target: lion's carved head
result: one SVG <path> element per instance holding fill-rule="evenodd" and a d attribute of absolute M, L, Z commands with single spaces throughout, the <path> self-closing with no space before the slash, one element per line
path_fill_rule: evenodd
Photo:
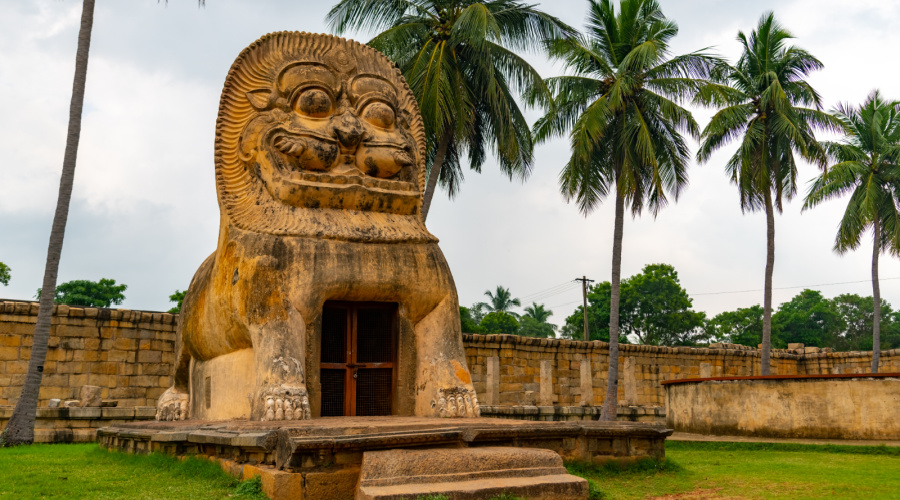
<path fill-rule="evenodd" d="M 220 106 L 216 138 L 216 175 L 221 210 L 233 225 L 256 232 L 368 241 L 435 241 L 422 225 L 419 214 L 425 177 L 423 126 L 415 100 L 397 68 L 383 55 L 364 45 L 327 35 L 287 32 L 266 35 L 241 53 L 227 76 Z"/>

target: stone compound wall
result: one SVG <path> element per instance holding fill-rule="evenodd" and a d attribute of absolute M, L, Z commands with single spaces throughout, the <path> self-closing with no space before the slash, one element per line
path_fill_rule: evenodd
<path fill-rule="evenodd" d="M 174 357 L 176 316 L 166 313 L 134 311 L 122 309 L 83 308 L 62 305 L 54 307 L 49 346 L 40 393 L 39 406 L 46 406 L 50 399 L 77 399 L 82 385 L 94 385 L 102 387 L 102 399 L 119 400 L 119 407 L 155 406 L 156 399 L 171 385 L 170 373 Z M 0 305 L 0 405 L 13 405 L 20 395 L 31 351 L 38 307 L 37 302 L 22 302 L 2 301 Z"/>
<path fill-rule="evenodd" d="M 505 335 L 478 335 L 464 334 L 468 362 L 480 403 L 493 406 L 551 406 L 570 407 L 602 405 L 605 398 L 608 372 L 608 343 L 553 339 L 542 339 Z M 759 375 L 759 350 L 744 346 L 722 343 L 713 348 L 666 347 L 620 344 L 618 400 L 620 406 L 665 406 L 665 391 L 660 382 L 677 379 Z M 868 373 L 871 363 L 871 352 L 823 352 L 816 347 L 790 350 L 772 350 L 771 373 L 780 375 L 849 374 Z M 880 372 L 900 372 L 900 349 L 881 352 Z"/>
<path fill-rule="evenodd" d="M 54 311 L 49 348 L 39 404 L 45 407 L 50 398 L 77 399 L 81 385 L 96 385 L 103 388 L 103 399 L 119 401 L 119 407 L 154 406 L 157 399 L 170 384 L 177 316 L 158 312 L 56 306 Z M 605 397 L 608 360 L 608 343 L 531 338 L 508 335 L 465 335 L 464 342 L 474 385 L 483 405 L 492 407 L 537 406 L 581 407 L 601 405 Z M 621 344 L 619 367 L 619 403 L 623 406 L 665 406 L 665 393 L 660 382 L 675 379 L 759 375 L 758 350 L 743 346 L 723 344 L 718 348 L 661 347 Z M 38 305 L 34 302 L 0 301 L 0 406 L 15 404 L 25 377 Z M 772 358 L 772 373 L 782 375 L 867 373 L 871 362 L 871 352 L 825 353 L 814 347 L 796 350 L 774 350 Z M 882 352 L 881 372 L 900 372 L 900 350 Z M 571 412 L 565 419 L 593 418 L 592 412 Z M 546 419 L 534 408 L 535 416 L 526 418 Z M 658 417 L 654 409 L 647 417 Z M 628 419 L 642 419 L 643 414 Z"/>
<path fill-rule="evenodd" d="M 667 400 L 667 426 L 677 431 L 703 434 L 785 438 L 881 440 L 896 440 L 900 434 L 900 420 L 897 415 L 900 404 L 900 373 L 875 375 L 852 375 L 844 374 L 822 375 L 718 378 L 666 382 Z"/>

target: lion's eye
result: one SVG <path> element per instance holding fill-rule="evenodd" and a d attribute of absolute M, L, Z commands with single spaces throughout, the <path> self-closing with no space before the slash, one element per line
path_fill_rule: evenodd
<path fill-rule="evenodd" d="M 369 104 L 363 109 L 362 118 L 372 124 L 382 128 L 390 128 L 395 123 L 395 115 L 393 109 L 386 103 L 376 101 Z"/>
<path fill-rule="evenodd" d="M 318 88 L 311 88 L 301 92 L 297 98 L 294 106 L 296 111 L 303 115 L 315 118 L 324 118 L 331 114 L 333 105 L 332 100 L 329 94 L 323 90 Z"/>

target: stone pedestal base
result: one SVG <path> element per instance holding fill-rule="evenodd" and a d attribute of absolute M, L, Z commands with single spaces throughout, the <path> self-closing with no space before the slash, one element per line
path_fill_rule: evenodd
<path fill-rule="evenodd" d="M 497 495 L 477 491 L 492 491 L 491 480 L 502 487 L 530 498 L 539 490 L 528 490 L 538 484 L 561 495 L 535 498 L 570 498 L 568 492 L 586 499 L 586 488 L 582 496 L 578 480 L 565 475 L 561 460 L 604 462 L 610 460 L 632 460 L 642 458 L 664 458 L 664 440 L 672 431 L 659 426 L 626 422 L 535 422 L 488 418 L 336 417 L 278 424 L 273 422 L 230 421 L 220 422 L 195 421 L 153 422 L 112 426 L 98 430 L 98 440 L 105 448 L 137 453 L 163 452 L 172 455 L 204 455 L 220 462 L 225 470 L 240 478 L 261 475 L 265 492 L 272 498 L 363 498 L 363 492 L 373 498 L 393 498 L 376 489 L 366 493 L 357 487 L 368 478 L 373 489 L 380 487 L 379 474 L 366 472 L 366 465 L 391 463 L 390 458 L 397 457 L 396 468 L 411 468 L 405 474 L 424 484 L 430 474 L 456 474 L 460 482 L 477 481 L 460 487 L 460 491 L 473 491 L 472 495 L 458 498 L 490 498 Z M 429 472 L 426 467 L 413 474 L 411 467 L 429 462 L 415 454 L 421 451 L 426 455 L 451 453 L 454 458 L 436 461 L 444 468 Z M 523 479 L 515 474 L 514 469 L 545 469 L 542 479 Z M 448 483 L 434 488 L 449 487 L 451 476 L 433 483 Z M 481 469 L 476 464 L 475 455 L 485 459 Z"/>
<path fill-rule="evenodd" d="M 371 451 L 364 453 L 356 499 L 362 500 L 396 500 L 440 495 L 460 500 L 497 497 L 505 493 L 528 499 L 579 500 L 588 497 L 587 480 L 568 474 L 559 455 L 549 450 L 508 447 L 479 447 L 475 448 Z"/>

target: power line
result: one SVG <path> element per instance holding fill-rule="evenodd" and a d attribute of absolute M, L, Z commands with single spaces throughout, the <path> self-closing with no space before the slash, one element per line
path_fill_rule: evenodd
<path fill-rule="evenodd" d="M 541 295 L 545 293 L 550 292 L 556 289 L 563 288 L 570 286 L 575 282 L 570 280 L 550 287 L 539 291 L 524 295 L 520 298 L 527 298 L 533 296 Z"/>
<path fill-rule="evenodd" d="M 535 301 L 564 293 L 569 291 L 577 286 L 576 281 L 569 281 L 547 289 L 520 297 L 520 300 L 525 301 Z"/>
<path fill-rule="evenodd" d="M 852 281 L 828 283 L 810 285 L 806 285 L 782 287 L 773 287 L 773 290 L 783 290 L 803 288 L 810 288 L 826 286 L 842 285 L 847 284 L 870 283 L 872 280 L 861 280 L 857 281 Z M 731 294 L 758 292 L 764 291 L 764 289 L 754 289 L 752 290 L 726 291 L 691 294 L 694 296 L 710 295 Z M 894 277 L 890 278 L 880 278 L 879 281 L 895 280 L 900 279 L 900 277 Z"/>
<path fill-rule="evenodd" d="M 577 284 L 573 283 L 572 286 L 567 287 L 556 291 L 552 293 L 547 293 L 543 295 L 531 297 L 523 300 L 534 302 L 536 302 L 544 300 L 554 296 L 567 293 L 579 287 Z"/>
<path fill-rule="evenodd" d="M 566 302 L 568 303 L 558 304 L 553 306 L 549 306 L 550 308 L 551 309 L 559 307 L 561 307 L 578 303 L 582 302 L 583 301 L 574 300 L 576 301 Z"/>

